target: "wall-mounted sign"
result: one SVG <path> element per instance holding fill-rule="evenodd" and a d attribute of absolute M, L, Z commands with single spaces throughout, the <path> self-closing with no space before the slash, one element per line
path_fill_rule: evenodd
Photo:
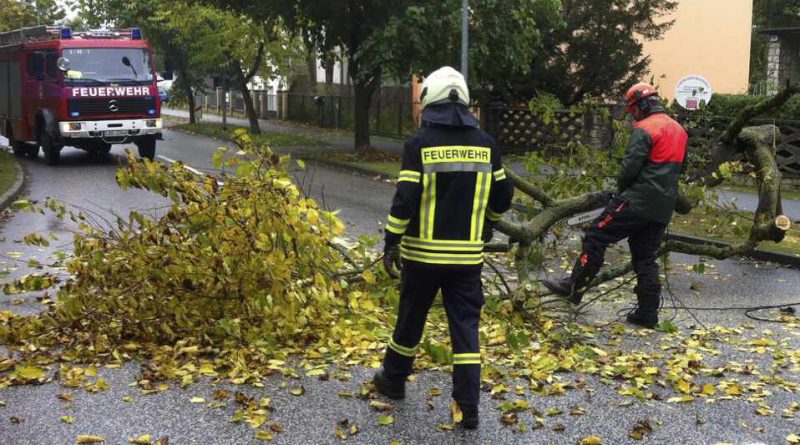
<path fill-rule="evenodd" d="M 675 99 L 679 105 L 685 109 L 693 111 L 700 109 L 701 103 L 708 104 L 711 100 L 713 91 L 710 83 L 703 77 L 696 75 L 691 75 L 685 77 L 678 82 L 675 93 Z"/>

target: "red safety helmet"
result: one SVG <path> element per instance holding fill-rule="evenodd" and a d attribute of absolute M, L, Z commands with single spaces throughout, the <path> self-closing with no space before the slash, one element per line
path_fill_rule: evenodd
<path fill-rule="evenodd" d="M 630 112 L 631 108 L 640 100 L 649 97 L 653 96 L 658 95 L 657 90 L 652 85 L 645 83 L 640 83 L 633 86 L 627 91 L 626 95 L 627 105 L 625 109 L 626 112 Z"/>

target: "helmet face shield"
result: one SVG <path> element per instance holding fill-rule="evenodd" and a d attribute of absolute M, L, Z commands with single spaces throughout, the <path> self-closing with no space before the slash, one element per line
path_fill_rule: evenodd
<path fill-rule="evenodd" d="M 625 108 L 625 112 L 631 113 L 634 106 L 641 100 L 658 94 L 656 88 L 649 84 L 644 83 L 640 83 L 631 87 L 626 93 L 626 98 L 627 104 Z"/>

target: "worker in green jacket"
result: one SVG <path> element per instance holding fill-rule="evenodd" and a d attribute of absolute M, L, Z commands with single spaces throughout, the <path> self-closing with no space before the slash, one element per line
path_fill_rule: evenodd
<path fill-rule="evenodd" d="M 607 246 L 627 238 L 637 279 L 635 290 L 638 302 L 637 308 L 626 316 L 628 322 L 648 328 L 657 326 L 661 287 L 656 253 L 676 205 L 678 193 L 678 180 L 683 170 L 688 136 L 683 127 L 665 113 L 655 88 L 647 84 L 638 84 L 628 89 L 626 111 L 635 118 L 634 129 L 623 160 L 617 183 L 617 193 L 613 195 L 604 211 L 592 224 L 585 234 L 582 245 L 582 252 L 575 264 L 571 276 L 558 281 L 543 280 L 544 286 L 556 294 L 565 297 L 573 304 L 579 304 L 586 289 L 601 268 Z"/>

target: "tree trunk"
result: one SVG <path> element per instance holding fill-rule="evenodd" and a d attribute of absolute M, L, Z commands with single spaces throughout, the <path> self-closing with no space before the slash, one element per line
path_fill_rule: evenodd
<path fill-rule="evenodd" d="M 365 83 L 360 82 L 358 79 L 354 79 L 355 107 L 355 150 L 367 150 L 371 148 L 370 141 L 370 124 L 369 120 L 370 116 L 370 110 L 372 97 L 379 83 L 375 78 Z"/>
<path fill-rule="evenodd" d="M 237 60 L 234 65 L 236 79 L 245 104 L 245 110 L 248 118 L 251 134 L 261 134 L 257 112 L 255 108 L 253 98 L 249 89 L 248 84 L 258 72 L 264 58 L 265 43 L 262 41 L 259 45 L 253 64 L 245 74 L 242 64 Z"/>
<path fill-rule="evenodd" d="M 325 69 L 325 73 L 326 77 L 325 82 L 328 86 L 333 84 L 335 61 L 334 54 L 330 51 L 326 56 L 324 61 Z"/>
<path fill-rule="evenodd" d="M 192 125 L 197 123 L 195 112 L 195 100 L 192 89 L 191 84 L 188 80 L 189 77 L 182 72 L 182 77 L 186 80 L 180 83 L 184 86 L 183 87 L 187 98 L 189 110 L 189 121 Z"/>
<path fill-rule="evenodd" d="M 250 133 L 256 135 L 261 133 L 257 112 L 254 106 L 253 98 L 246 83 L 242 82 L 239 82 L 239 87 L 245 104 L 245 108 L 249 123 L 250 129 Z"/>

